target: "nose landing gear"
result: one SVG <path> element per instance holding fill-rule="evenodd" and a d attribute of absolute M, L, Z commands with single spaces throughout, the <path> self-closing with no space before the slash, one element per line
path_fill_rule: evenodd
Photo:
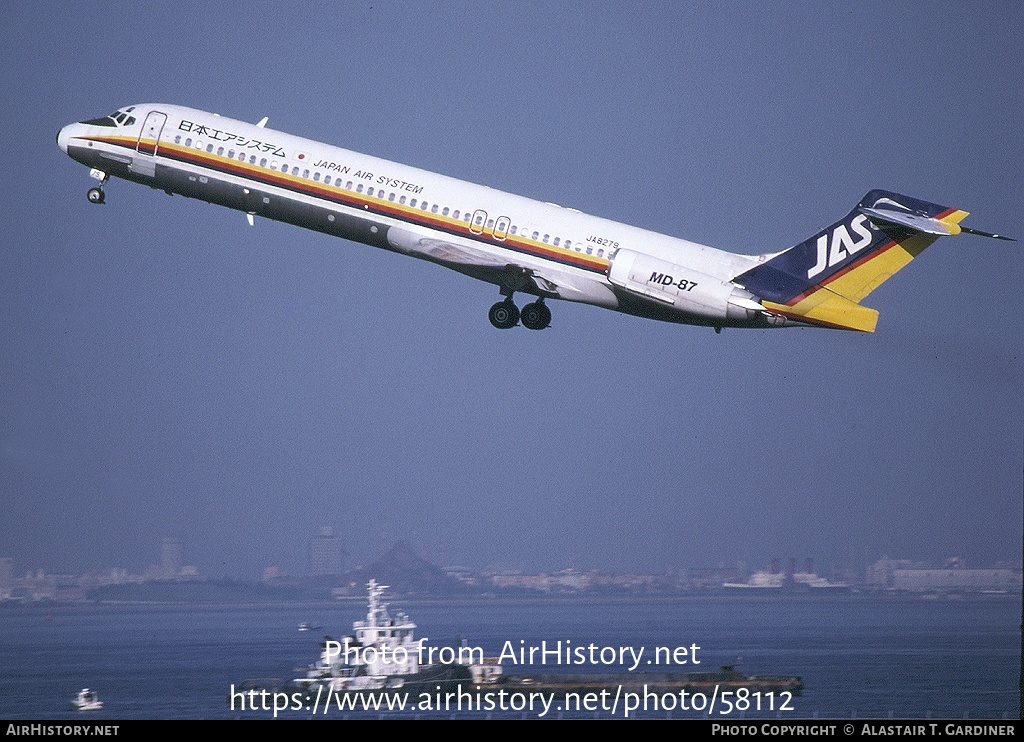
<path fill-rule="evenodd" d="M 104 186 L 109 179 L 109 175 L 98 169 L 94 168 L 90 170 L 90 176 L 100 182 L 99 186 L 89 189 L 87 193 L 87 198 L 90 203 L 97 204 L 103 204 L 105 200 Z"/>

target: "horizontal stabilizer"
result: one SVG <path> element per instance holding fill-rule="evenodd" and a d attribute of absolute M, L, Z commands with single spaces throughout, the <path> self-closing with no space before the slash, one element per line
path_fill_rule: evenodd
<path fill-rule="evenodd" d="M 962 227 L 960 228 L 963 233 L 1003 240 L 1008 241 L 1018 241 L 1014 238 L 994 233 L 985 232 L 981 230 L 967 227 Z"/>
<path fill-rule="evenodd" d="M 903 226 L 919 232 L 941 236 L 955 235 L 961 233 L 962 229 L 957 222 L 968 214 L 963 211 L 956 211 L 942 219 L 935 217 L 930 217 L 889 208 L 874 208 L 860 207 L 859 211 L 881 226 L 889 224 Z"/>
<path fill-rule="evenodd" d="M 789 306 L 768 301 L 762 302 L 765 309 L 774 314 L 778 314 L 797 321 L 827 327 L 865 332 L 874 332 L 878 317 L 878 311 L 861 305 L 844 297 L 827 290 L 821 290 L 812 294 L 794 306 Z"/>

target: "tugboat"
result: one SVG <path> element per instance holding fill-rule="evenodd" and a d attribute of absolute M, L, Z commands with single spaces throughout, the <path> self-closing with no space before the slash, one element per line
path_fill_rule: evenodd
<path fill-rule="evenodd" d="M 83 688 L 72 701 L 72 707 L 79 711 L 89 711 L 100 710 L 103 706 L 103 702 L 99 700 L 97 694 L 93 691 L 87 688 Z"/>
<path fill-rule="evenodd" d="M 469 681 L 473 677 L 470 667 L 458 664 L 435 666 L 420 664 L 420 643 L 414 639 L 415 624 L 403 612 L 397 612 L 393 619 L 381 597 L 388 586 L 382 585 L 371 579 L 368 585 L 368 609 L 365 620 L 353 622 L 354 635 L 345 637 L 339 641 L 328 637 L 321 645 L 321 655 L 318 661 L 309 667 L 305 677 L 295 679 L 294 683 L 301 687 L 325 685 L 332 691 L 390 690 L 406 687 L 411 683 L 441 683 L 451 681 Z"/>
<path fill-rule="evenodd" d="M 504 692 L 598 692 L 612 687 L 633 692 L 698 692 L 707 694 L 743 688 L 750 692 L 771 692 L 799 695 L 804 685 L 800 676 L 757 676 L 744 674 L 734 665 L 725 665 L 717 672 L 665 673 L 514 675 L 504 673 L 499 657 L 479 657 L 474 664 L 421 664 L 421 643 L 414 638 L 416 626 L 404 613 L 396 612 L 393 618 L 381 596 L 388 587 L 371 580 L 368 584 L 368 607 L 366 619 L 353 622 L 353 634 L 339 641 L 329 637 L 322 643 L 320 659 L 307 668 L 305 676 L 291 682 L 301 688 L 325 688 L 336 693 L 363 692 L 387 694 L 400 689 L 404 692 L 428 691 L 431 695 L 471 687 L 493 686 Z"/>

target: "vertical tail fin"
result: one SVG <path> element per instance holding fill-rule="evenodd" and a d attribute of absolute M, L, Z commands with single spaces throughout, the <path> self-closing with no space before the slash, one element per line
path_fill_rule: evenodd
<path fill-rule="evenodd" d="M 801 321 L 831 327 L 872 332 L 877 321 L 878 311 L 859 305 L 860 301 L 911 261 L 940 236 L 959 234 L 959 223 L 968 213 L 883 190 L 873 190 L 845 217 L 801 243 L 779 254 L 764 257 L 764 262 L 733 280 L 760 298 L 768 311 Z"/>

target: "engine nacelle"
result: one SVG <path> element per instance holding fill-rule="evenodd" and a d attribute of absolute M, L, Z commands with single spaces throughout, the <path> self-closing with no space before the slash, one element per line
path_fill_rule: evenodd
<path fill-rule="evenodd" d="M 731 282 L 721 280 L 695 270 L 630 250 L 620 249 L 614 254 L 608 274 L 611 283 L 631 293 L 676 309 L 682 313 L 699 316 L 710 320 L 739 321 L 752 320 L 760 314 L 767 314 L 754 295 Z"/>

